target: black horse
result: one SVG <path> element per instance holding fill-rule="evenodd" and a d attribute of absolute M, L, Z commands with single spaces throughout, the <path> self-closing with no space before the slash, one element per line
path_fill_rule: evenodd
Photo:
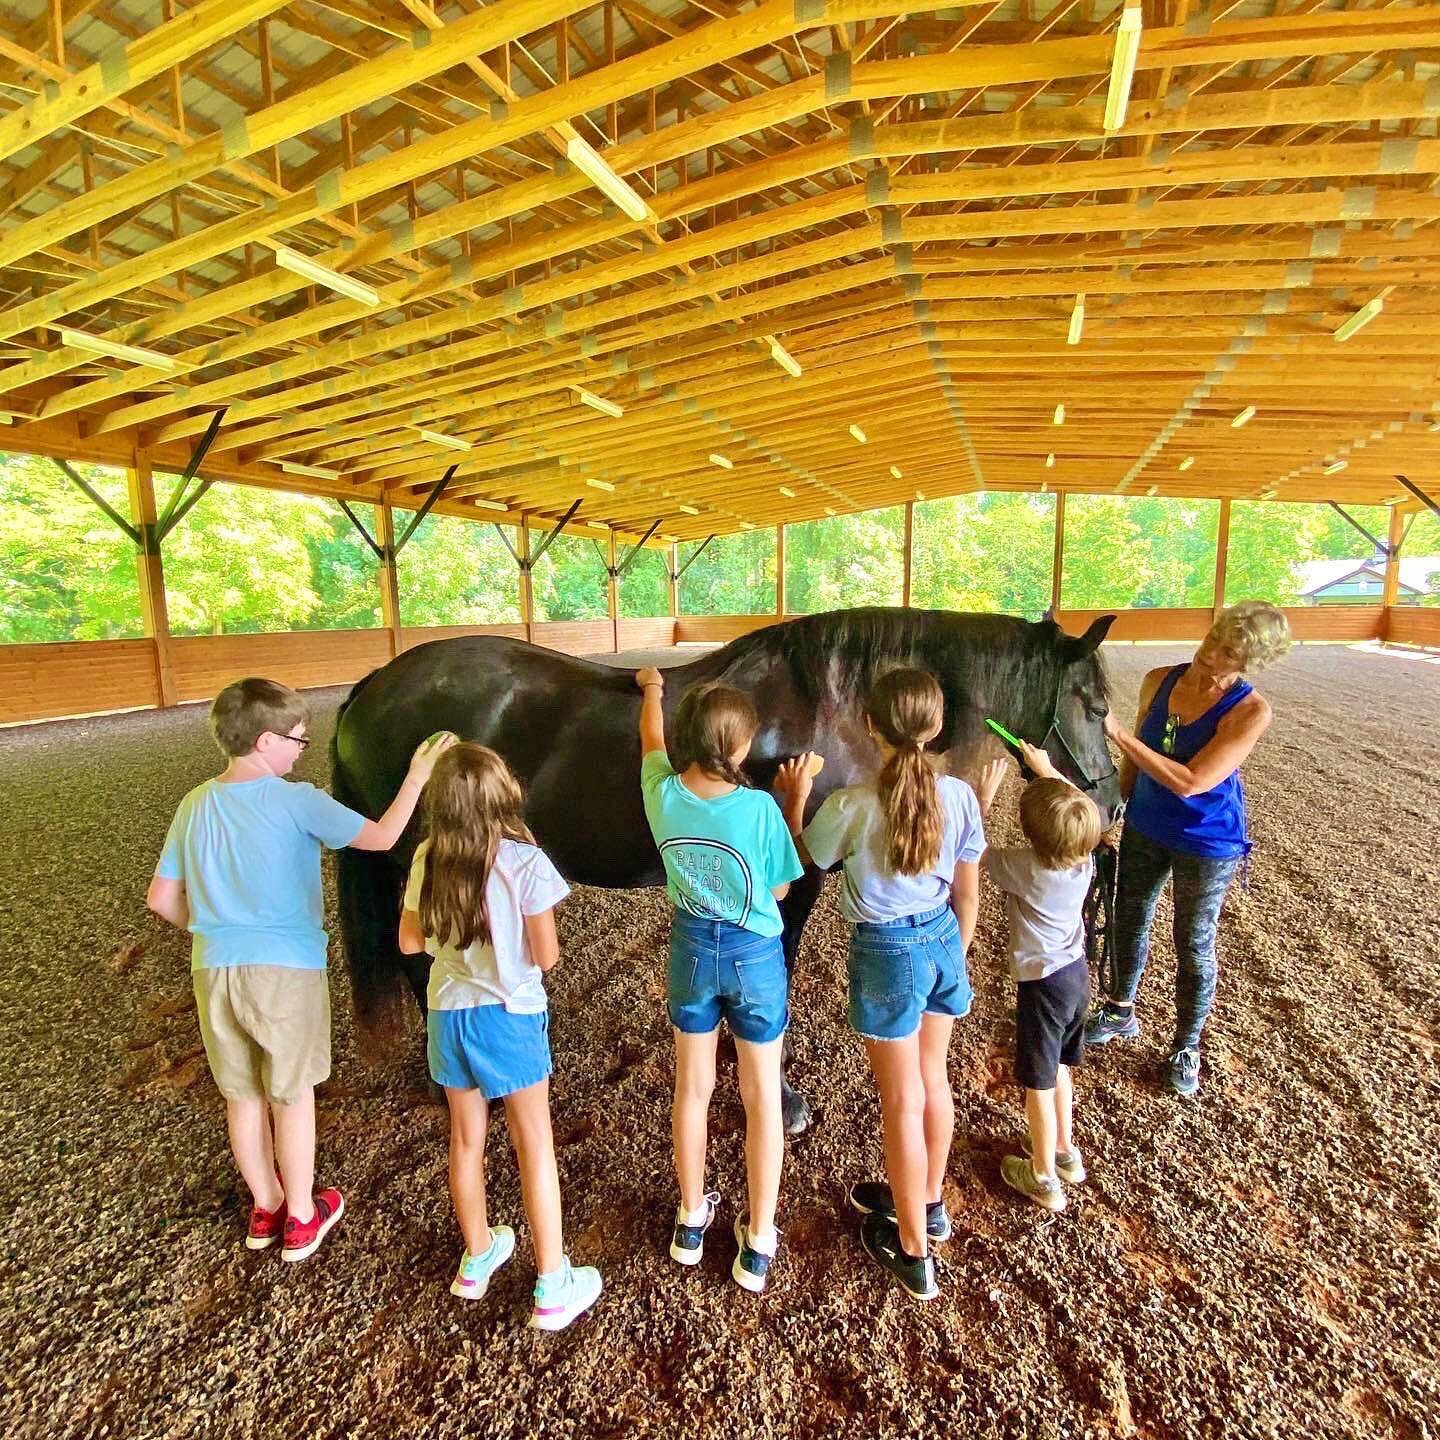
<path fill-rule="evenodd" d="M 1118 785 L 1103 734 L 1109 690 L 1097 650 L 1114 616 L 1098 619 L 1082 637 L 1067 636 L 1053 621 L 909 609 L 868 608 L 833 612 L 768 626 L 668 673 L 664 701 L 668 718 L 689 684 L 719 679 L 750 694 L 762 721 L 745 768 L 757 786 L 768 788 L 781 761 L 809 749 L 827 760 L 809 804 L 815 808 L 829 792 L 874 771 L 875 759 L 860 707 L 873 678 L 898 665 L 918 666 L 936 675 L 945 697 L 944 728 L 932 748 L 947 752 L 953 773 L 974 772 L 986 737 L 985 716 L 1046 748 L 1060 769 L 1093 795 L 1107 824 L 1120 811 Z M 339 711 L 332 749 L 334 792 L 343 802 L 371 816 L 380 815 L 402 781 L 410 755 L 422 739 L 444 728 L 502 754 L 525 786 L 527 818 L 540 844 L 571 882 L 623 888 L 663 884 L 662 866 L 641 807 L 637 726 L 640 697 L 629 672 L 506 638 L 477 636 L 435 641 L 406 652 L 356 685 Z M 342 928 L 358 1018 L 371 1038 L 394 1022 L 406 980 L 423 1008 L 429 960 L 400 954 L 396 941 L 400 894 L 419 831 L 418 821 L 391 854 L 339 851 L 339 894 Z M 782 903 L 785 955 L 792 968 L 823 877 L 810 870 Z M 786 1088 L 786 1123 L 792 1134 L 806 1125 L 805 1103 Z"/>

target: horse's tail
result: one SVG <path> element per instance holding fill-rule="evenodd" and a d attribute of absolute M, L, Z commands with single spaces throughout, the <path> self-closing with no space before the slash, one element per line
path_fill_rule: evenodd
<path fill-rule="evenodd" d="M 338 905 L 342 943 L 348 967 L 357 1025 L 357 1042 L 363 1060 L 379 1062 L 407 1037 L 415 1035 L 415 1013 L 406 993 L 422 998 L 428 963 L 425 956 L 407 957 L 398 949 L 398 927 L 406 874 L 389 852 L 367 852 L 348 847 L 336 852 Z M 373 676 L 373 672 L 356 684 L 340 707 L 331 744 L 332 789 L 336 799 L 363 814 L 368 810 L 339 754 L 338 737 L 345 710 Z"/>

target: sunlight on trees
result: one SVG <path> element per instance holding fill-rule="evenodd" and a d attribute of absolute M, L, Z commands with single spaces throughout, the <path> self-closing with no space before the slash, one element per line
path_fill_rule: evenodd
<path fill-rule="evenodd" d="M 786 526 L 786 603 L 788 613 L 803 614 L 853 606 L 898 606 L 902 601 L 903 581 L 904 507 L 893 507 Z"/>
<path fill-rule="evenodd" d="M 680 582 L 680 610 L 683 615 L 774 614 L 776 605 L 776 532 L 769 527 L 713 539 L 685 572 Z M 679 564 L 683 568 L 699 547 L 699 541 L 679 546 Z"/>
<path fill-rule="evenodd" d="M 991 493 L 916 503 L 914 513 L 912 603 L 917 607 L 1016 614 L 1037 620 L 1049 605 L 1053 553 L 1055 501 L 1051 495 Z"/>
<path fill-rule="evenodd" d="M 628 618 L 663 617 L 671 614 L 668 574 L 668 550 L 648 548 L 639 554 L 619 581 L 619 609 L 622 616 Z"/>
<path fill-rule="evenodd" d="M 423 520 L 397 559 L 401 620 L 405 626 L 505 624 L 520 621 L 518 573 L 514 558 L 492 526 L 432 513 Z M 397 542 L 411 521 L 413 511 L 394 511 L 394 524 Z"/>

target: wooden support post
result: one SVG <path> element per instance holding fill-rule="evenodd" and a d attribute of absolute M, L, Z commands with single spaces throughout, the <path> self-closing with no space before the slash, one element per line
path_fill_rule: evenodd
<path fill-rule="evenodd" d="M 778 617 L 783 620 L 786 614 L 785 543 L 785 525 L 781 524 L 776 527 L 777 542 L 776 559 L 776 612 Z"/>
<path fill-rule="evenodd" d="M 672 542 L 669 548 L 668 584 L 670 599 L 670 612 L 673 619 L 678 623 L 679 613 L 679 586 L 677 577 L 678 565 L 678 543 Z"/>
<path fill-rule="evenodd" d="M 520 568 L 519 580 L 521 620 L 525 629 L 525 639 L 533 644 L 534 634 L 533 586 L 531 572 L 528 566 L 531 554 L 531 538 L 528 517 L 522 517 L 519 530 L 519 552 L 521 560 L 527 563 Z"/>
<path fill-rule="evenodd" d="M 902 583 L 902 607 L 909 608 L 912 602 L 914 501 L 905 504 L 904 519 L 903 575 Z"/>
<path fill-rule="evenodd" d="M 612 650 L 616 653 L 620 651 L 619 634 L 619 610 L 618 579 L 616 573 L 617 561 L 615 532 L 613 527 L 608 530 L 607 549 L 607 600 L 609 616 L 612 627 Z"/>
<path fill-rule="evenodd" d="M 136 556 L 144 635 L 154 644 L 158 704 L 168 708 L 178 703 L 172 659 L 162 557 L 156 533 L 157 512 L 149 457 L 138 451 L 126 472 L 132 521 L 145 543 Z"/>
<path fill-rule="evenodd" d="M 1231 499 L 1226 497 L 1220 499 L 1216 548 L 1212 610 L 1212 618 L 1218 618 L 1220 611 L 1224 608 L 1231 512 Z"/>
<path fill-rule="evenodd" d="M 393 510 L 389 502 L 382 500 L 378 507 L 379 541 L 382 552 L 379 565 L 379 580 L 381 595 L 381 612 L 382 626 L 387 630 L 391 659 L 399 654 L 402 646 L 400 599 Z"/>
<path fill-rule="evenodd" d="M 1050 609 L 1054 613 L 1058 613 L 1061 608 L 1061 602 L 1064 550 L 1065 510 L 1066 493 L 1057 490 L 1054 517 L 1054 542 L 1052 566 Z"/>
<path fill-rule="evenodd" d="M 1400 548 L 1404 537 L 1404 527 L 1398 506 L 1391 505 L 1389 509 L 1388 548 L 1382 590 L 1382 612 L 1378 638 L 1383 641 L 1388 640 L 1393 614 L 1398 598 Z"/>

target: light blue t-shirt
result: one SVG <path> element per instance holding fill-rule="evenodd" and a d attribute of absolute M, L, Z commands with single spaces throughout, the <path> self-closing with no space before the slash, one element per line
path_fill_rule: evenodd
<path fill-rule="evenodd" d="M 186 794 L 173 819 L 155 872 L 163 878 L 184 881 L 191 920 L 193 970 L 257 964 L 306 969 L 325 969 L 328 937 L 324 928 L 320 862 L 321 845 L 339 849 L 355 841 L 366 819 L 314 785 L 271 777 L 233 783 L 211 779 Z"/>
<path fill-rule="evenodd" d="M 784 926 L 771 888 L 799 879 L 804 870 L 778 805 L 770 794 L 742 787 L 713 799 L 701 799 L 687 788 L 671 766 L 665 750 L 647 752 L 642 763 L 641 784 L 646 816 L 663 860 L 669 897 L 678 908 L 702 918 L 723 920 L 762 936 L 780 935 Z"/>

